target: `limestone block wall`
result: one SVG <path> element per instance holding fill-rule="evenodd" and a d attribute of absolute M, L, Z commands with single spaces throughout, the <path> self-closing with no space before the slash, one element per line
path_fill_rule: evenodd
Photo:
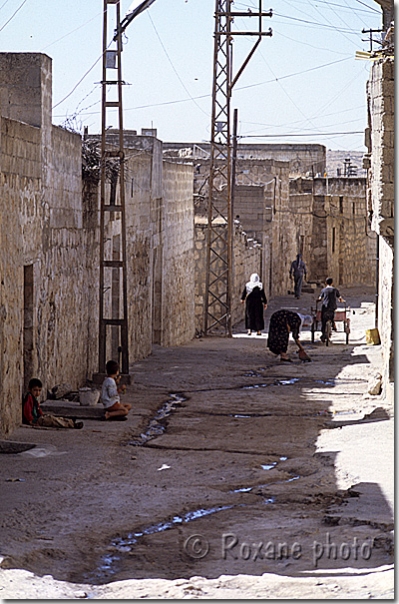
<path fill-rule="evenodd" d="M 372 62 L 367 92 L 368 96 L 368 130 L 366 139 L 368 143 L 368 190 L 369 208 L 372 218 L 371 222 L 372 228 L 379 236 L 379 246 L 378 311 L 378 324 L 384 360 L 384 385 L 387 393 L 389 384 L 394 382 L 394 271 L 394 166 L 394 56 L 383 56 Z"/>
<path fill-rule="evenodd" d="M 394 249 L 385 238 L 380 237 L 379 250 L 379 285 L 378 308 L 378 327 L 380 335 L 384 359 L 384 372 L 383 381 L 385 393 L 387 393 L 389 382 L 394 382 L 395 377 L 394 354 L 394 327 L 395 323 L 394 302 Z"/>
<path fill-rule="evenodd" d="M 251 273 L 257 273 L 265 286 L 264 266 L 262 260 L 262 247 L 259 242 L 248 237 L 245 233 L 241 224 L 235 223 L 233 237 L 234 237 L 233 254 L 233 265 L 234 269 L 233 274 L 232 311 L 232 324 L 234 325 L 245 318 L 245 308 L 240 301 L 245 284 L 249 281 Z"/>
<path fill-rule="evenodd" d="M 193 167 L 189 164 L 175 163 L 164 161 L 163 166 L 163 190 L 164 210 L 162 234 L 163 248 L 162 311 L 162 338 L 160 343 L 164 346 L 179 345 L 192 339 L 195 334 L 195 302 L 194 291 L 195 287 L 194 242 L 193 177 Z"/>
<path fill-rule="evenodd" d="M 240 301 L 242 291 L 251 274 L 255 272 L 262 276 L 262 253 L 261 246 L 251 238 L 250 243 L 241 225 L 237 220 L 233 232 L 233 271 L 231 312 L 233 325 L 240 321 L 244 318 L 243 307 Z M 196 281 L 195 286 L 195 330 L 198 335 L 204 332 L 204 316 L 206 272 L 207 226 L 207 218 L 195 216 L 195 246 L 194 253 Z M 227 228 L 225 223 L 221 223 L 218 228 L 225 230 Z M 227 238 L 225 233 L 221 237 L 221 242 Z"/>
<path fill-rule="evenodd" d="M 316 198 L 324 198 L 324 212 L 326 217 L 327 255 L 327 273 L 322 280 L 331 275 L 337 285 L 347 286 L 364 285 L 374 286 L 376 281 L 376 237 L 369 229 L 367 221 L 367 209 L 365 178 L 334 178 L 332 179 L 315 179 L 314 189 Z"/>
<path fill-rule="evenodd" d="M 82 226 L 81 177 L 81 145 L 79 136 L 56 128 L 52 133 L 52 152 L 47 154 L 48 164 L 43 168 L 42 133 L 38 128 L 2 117 L 1 124 L 1 210 L 2 269 L 3 281 L 1 303 L 4 319 L 1 336 L 6 353 L 1 360 L 3 403 L 5 407 L 1 409 L 1 431 L 7 433 L 20 423 L 21 398 L 30 378 L 37 375 L 42 380 L 45 391 L 58 383 L 67 382 L 75 388 L 85 382 L 89 365 L 93 360 L 87 350 L 89 317 L 86 265 L 90 253 Z M 42 177 L 44 170 L 47 174 L 45 187 Z"/>
<path fill-rule="evenodd" d="M 290 176 L 309 174 L 315 176 L 319 173 L 323 175 L 326 168 L 326 149 L 323 145 L 307 144 L 251 144 L 239 143 L 237 150 L 237 160 L 274 160 L 278 161 L 289 162 L 290 168 Z M 195 165 L 202 165 L 210 155 L 210 144 L 204 143 L 175 143 L 164 143 L 164 154 L 170 158 L 176 157 L 190 161 L 193 161 Z"/>
<path fill-rule="evenodd" d="M 153 279 L 153 229 L 151 219 L 152 204 L 153 204 L 151 175 L 152 171 L 153 155 L 143 152 L 139 154 L 131 156 L 127 163 L 126 194 L 126 221 L 127 255 L 128 310 L 129 324 L 129 341 L 130 363 L 149 355 L 152 347 L 152 323 L 153 301 L 152 297 Z"/>
<path fill-rule="evenodd" d="M 35 360 L 35 350 L 32 335 L 37 321 L 30 306 L 29 317 L 24 311 L 24 265 L 28 256 L 37 260 L 38 250 L 34 242 L 40 234 L 41 193 L 40 188 L 41 167 L 40 162 L 40 130 L 6 119 L 1 119 L 0 204 L 0 344 L 1 348 L 0 363 L 0 432 L 7 435 L 21 420 L 21 401 L 23 385 L 24 361 L 24 346 L 27 347 L 31 364 L 28 369 L 33 371 Z M 29 334 L 29 342 L 24 333 L 24 325 Z M 25 239 L 27 244 L 25 249 L 24 243 Z"/>
<path fill-rule="evenodd" d="M 130 363 L 150 355 L 153 342 L 165 346 L 177 345 L 190 340 L 194 335 L 194 298 L 186 294 L 194 289 L 193 240 L 193 165 L 164 162 L 162 156 L 162 142 L 152 137 L 137 136 L 130 132 L 125 137 L 126 152 L 125 177 L 127 268 L 127 293 L 129 333 L 129 357 Z M 108 316 L 120 317 L 122 301 L 122 281 L 117 269 L 108 269 L 106 281 L 105 306 Z M 121 225 L 120 214 L 116 213 L 106 224 L 105 249 L 107 259 L 121 259 Z M 116 333 L 110 340 L 107 356 L 116 357 L 119 341 Z M 109 185 L 105 194 L 109 196 Z"/>
<path fill-rule="evenodd" d="M 291 263 L 296 257 L 299 250 L 295 223 L 293 217 L 289 193 L 289 181 L 287 173 L 287 168 L 282 167 L 279 175 L 276 180 L 276 187 L 273 193 L 274 200 L 273 207 L 272 237 L 271 242 L 271 280 L 270 287 L 271 295 L 286 295 L 288 291 L 292 289 L 289 273 Z"/>
<path fill-rule="evenodd" d="M 395 86 L 394 77 L 394 62 L 393 57 L 387 57 L 373 62 L 368 88 L 369 124 L 371 131 L 371 166 L 369 171 L 373 216 L 373 227 L 377 232 L 381 229 L 379 223 L 384 219 L 392 219 L 394 214 L 394 137 L 395 133 L 394 126 L 394 90 Z"/>

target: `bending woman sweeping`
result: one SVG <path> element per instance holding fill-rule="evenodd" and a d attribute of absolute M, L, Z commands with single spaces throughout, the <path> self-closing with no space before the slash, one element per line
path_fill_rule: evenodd
<path fill-rule="evenodd" d="M 261 332 L 264 328 L 264 311 L 267 307 L 267 301 L 262 282 L 261 282 L 258 274 L 255 273 L 250 276 L 250 281 L 246 283 L 241 298 L 241 303 L 246 303 L 245 314 L 245 327 L 248 331 L 248 335 L 251 335 L 252 331 L 256 331 L 257 335 L 261 335 Z"/>
<path fill-rule="evenodd" d="M 270 319 L 268 341 L 267 345 L 271 352 L 280 356 L 280 361 L 292 362 L 287 353 L 290 331 L 292 334 L 293 338 L 299 349 L 299 358 L 302 360 L 310 360 L 299 340 L 299 333 L 302 324 L 310 324 L 312 318 L 307 316 L 303 316 L 298 313 L 283 309 L 273 313 Z"/>

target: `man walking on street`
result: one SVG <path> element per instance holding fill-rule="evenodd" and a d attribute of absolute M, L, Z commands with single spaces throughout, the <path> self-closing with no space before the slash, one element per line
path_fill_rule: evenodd
<path fill-rule="evenodd" d="M 334 322 L 334 314 L 337 307 L 337 300 L 342 303 L 346 301 L 341 297 L 341 295 L 337 288 L 334 287 L 332 278 L 326 278 L 326 287 L 321 291 L 320 295 L 317 301 L 322 301 L 321 312 L 321 328 L 322 334 L 320 340 L 325 343 L 326 337 L 326 333 L 325 333 L 327 321 L 331 321 L 332 325 Z"/>
<path fill-rule="evenodd" d="M 296 259 L 291 263 L 290 272 L 290 279 L 294 278 L 294 290 L 295 298 L 299 299 L 301 295 L 302 285 L 303 279 L 307 274 L 306 266 L 302 258 L 302 254 L 298 253 Z"/>

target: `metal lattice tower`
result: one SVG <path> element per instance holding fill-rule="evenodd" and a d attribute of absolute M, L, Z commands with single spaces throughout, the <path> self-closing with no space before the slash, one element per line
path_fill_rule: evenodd
<path fill-rule="evenodd" d="M 212 98 L 211 157 L 209 185 L 206 272 L 204 315 L 204 334 L 232 335 L 231 315 L 233 239 L 232 194 L 232 147 L 230 119 L 230 101 L 233 87 L 259 44 L 262 36 L 271 36 L 273 31 L 262 32 L 262 16 L 272 17 L 272 10 L 266 13 L 262 12 L 262 0 L 259 0 L 259 12 L 231 12 L 233 0 L 216 0 L 215 13 L 213 89 Z M 232 42 L 235 35 L 256 35 L 258 39 L 234 78 L 232 76 Z M 258 31 L 254 32 L 245 31 L 241 32 L 232 30 L 233 19 L 237 17 L 258 17 L 259 21 Z"/>
<path fill-rule="evenodd" d="M 102 104 L 100 183 L 100 253 L 99 328 L 99 374 L 104 373 L 108 354 L 121 356 L 121 373 L 129 375 L 127 282 L 125 192 L 123 125 L 122 94 L 122 67 L 121 58 L 122 46 L 120 28 L 120 0 L 104 0 L 103 25 Z M 116 249 L 111 245 L 107 245 L 106 228 L 109 221 L 120 217 L 121 221 L 120 249 Z M 107 128 L 107 112 L 109 108 L 117 109 L 118 118 L 117 136 L 112 139 L 112 147 L 106 143 Z M 108 31 L 108 5 L 114 5 L 118 34 L 107 47 Z M 111 68 L 118 77 L 108 78 L 107 73 Z"/>

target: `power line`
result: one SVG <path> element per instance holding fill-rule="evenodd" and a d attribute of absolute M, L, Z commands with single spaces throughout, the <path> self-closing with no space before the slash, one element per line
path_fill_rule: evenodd
<path fill-rule="evenodd" d="M 368 9 L 377 13 L 380 15 L 381 15 L 381 11 L 372 7 L 369 6 L 360 0 L 354 0 L 357 2 L 367 7 Z"/>
<path fill-rule="evenodd" d="M 286 35 L 279 32 L 273 31 L 274 38 L 275 37 L 280 36 L 287 39 L 292 41 L 298 44 L 301 44 L 317 50 L 320 52 L 321 51 L 332 52 L 330 53 L 341 55 L 346 55 L 347 53 L 334 50 L 330 48 L 321 48 L 318 44 L 318 46 L 313 45 L 303 41 L 304 40 L 298 40 Z"/>
<path fill-rule="evenodd" d="M 328 132 L 324 133 L 322 132 L 305 134 L 303 133 L 300 134 L 296 133 L 281 134 L 249 135 L 241 135 L 237 138 L 270 138 L 293 137 L 299 137 L 322 136 L 334 136 L 347 135 L 360 134 L 364 134 L 364 130 L 360 131 L 340 132 L 332 132 L 334 133 Z"/>
<path fill-rule="evenodd" d="M 274 79 L 247 85 L 241 87 L 237 87 L 237 90 L 242 90 L 272 83 L 281 80 L 297 76 L 329 66 L 353 59 L 352 55 L 347 57 L 348 58 L 341 59 L 301 71 L 279 77 Z M 124 108 L 124 111 L 130 111 L 150 108 L 160 106 L 170 105 L 188 102 L 188 101 L 209 98 L 211 94 L 206 94 L 186 99 L 182 99 L 138 106 L 129 108 Z M 78 85 L 89 72 L 88 71 L 78 83 L 73 90 L 75 90 Z M 101 112 L 92 112 L 88 115 L 92 115 Z M 65 115 L 63 114 L 53 117 L 62 117 Z M 63 99 L 65 100 L 73 91 Z M 62 101 L 60 101 L 54 108 L 58 106 Z M 96 63 L 101 58 L 100 56 Z"/>
<path fill-rule="evenodd" d="M 5 1 L 1 7 L 0 6 L 0 10 L 7 4 L 9 0 L 5 0 Z"/>
<path fill-rule="evenodd" d="M 101 53 L 101 54 L 96 60 L 94 63 L 81 78 L 70 92 L 60 101 L 55 105 L 53 106 L 53 110 L 54 109 L 64 102 L 76 89 L 85 78 L 102 58 L 104 53 Z M 108 46 L 107 48 L 112 45 L 112 41 L 111 41 Z"/>
<path fill-rule="evenodd" d="M 191 95 L 180 76 L 172 62 L 159 34 L 152 19 L 150 13 L 149 16 L 152 25 L 160 43 L 163 50 L 175 74 L 186 93 L 188 94 L 190 98 L 199 109 L 206 115 L 208 115 L 196 102 L 194 98 Z"/>
<path fill-rule="evenodd" d="M 22 4 L 19 6 L 13 14 L 0 29 L 1 32 L 6 26 L 15 16 L 27 1 L 28 0 L 23 0 Z M 3 5 L 4 7 L 4 4 Z"/>
<path fill-rule="evenodd" d="M 326 24 L 314 21 L 311 21 L 281 14 L 274 12 L 274 15 L 285 19 L 294 20 L 294 21 L 312 25 L 314 26 L 321 27 L 334 30 L 338 32 L 348 33 L 356 35 L 360 35 L 359 34 L 358 30 L 347 28 L 340 28 L 336 26 Z"/>
<path fill-rule="evenodd" d="M 276 79 L 279 80 L 285 79 L 313 71 L 349 60 L 353 60 L 352 56 L 343 59 L 341 59 L 334 61 L 318 66 L 307 69 L 300 72 L 296 72 L 292 74 L 288 74 Z M 272 83 L 277 80 L 270 80 L 268 81 L 261 82 L 240 87 L 237 89 L 241 90 L 258 86 L 266 84 Z"/>
<path fill-rule="evenodd" d="M 81 25 L 63 36 L 52 42 L 43 48 L 42 51 L 43 51 L 67 37 L 82 28 L 102 14 L 102 12 L 98 13 L 93 17 Z"/>

